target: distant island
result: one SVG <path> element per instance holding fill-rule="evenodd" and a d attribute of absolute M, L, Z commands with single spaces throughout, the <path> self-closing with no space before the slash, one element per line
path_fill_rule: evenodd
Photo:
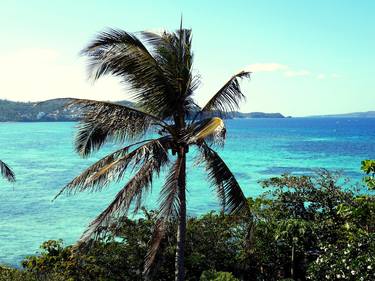
<path fill-rule="evenodd" d="M 69 101 L 69 99 L 55 99 L 53 100 L 48 100 L 41 102 L 17 102 L 6 100 L 0 100 L 0 122 L 51 122 L 74 121 L 80 120 L 80 111 L 76 108 L 63 108 Z M 280 113 L 274 113 L 252 112 L 248 113 L 236 112 L 231 112 L 225 117 L 229 119 L 240 118 L 286 118 Z M 117 103 L 131 106 L 132 103 L 128 101 L 118 101 Z"/>
<path fill-rule="evenodd" d="M 309 116 L 307 117 L 316 118 L 375 118 L 375 111 L 368 111 L 366 112 L 357 112 L 341 114 L 320 115 Z"/>

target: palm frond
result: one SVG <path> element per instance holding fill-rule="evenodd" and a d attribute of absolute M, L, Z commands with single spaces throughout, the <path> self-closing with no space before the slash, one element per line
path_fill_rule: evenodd
<path fill-rule="evenodd" d="M 181 107 L 186 114 L 188 114 L 195 103 L 191 97 L 200 83 L 200 76 L 192 74 L 193 54 L 191 46 L 191 30 L 187 29 L 181 29 L 173 33 L 164 32 L 160 34 L 149 32 L 142 32 L 142 36 L 148 44 L 152 46 L 155 59 L 163 71 L 165 78 L 174 91 L 174 100 L 171 101 L 175 108 Z"/>
<path fill-rule="evenodd" d="M 137 79 L 132 81 L 134 75 L 141 75 L 146 76 L 146 83 L 149 82 L 150 76 L 157 74 L 157 63 L 144 44 L 138 39 L 136 35 L 119 29 L 107 29 L 109 30 L 99 33 L 97 36 L 88 46 L 81 51 L 81 54 L 89 57 L 89 73 L 91 78 L 97 79 L 106 74 L 111 74 L 124 78 L 124 76 L 128 76 L 129 82 L 133 82 L 138 87 L 142 87 Z"/>
<path fill-rule="evenodd" d="M 179 212 L 179 208 L 180 204 L 178 196 L 178 189 L 179 187 L 178 182 L 182 167 L 182 159 L 177 159 L 173 166 L 172 166 L 166 179 L 165 183 L 160 192 L 159 204 L 159 214 L 160 218 L 167 220 L 173 217 L 177 217 Z"/>
<path fill-rule="evenodd" d="M 180 204 L 178 194 L 179 185 L 178 185 L 180 173 L 182 168 L 182 159 L 178 158 L 170 170 L 165 183 L 161 191 L 160 191 L 158 220 L 155 226 L 148 251 L 146 257 L 145 261 L 144 274 L 149 274 L 153 265 L 156 256 L 159 249 L 160 244 L 164 236 L 167 222 L 172 218 L 178 217 L 179 213 L 179 208 Z"/>
<path fill-rule="evenodd" d="M 152 124 L 162 125 L 163 121 L 152 115 L 134 108 L 114 103 L 90 100 L 82 99 L 73 99 L 68 105 L 69 107 L 73 107 L 78 110 L 82 110 L 83 115 L 79 125 L 75 141 L 75 147 L 77 152 L 83 156 L 87 156 L 92 152 L 99 149 L 107 140 L 121 141 L 138 139 L 145 134 Z"/>
<path fill-rule="evenodd" d="M 4 178 L 10 182 L 14 182 L 15 180 L 15 175 L 13 171 L 11 169 L 7 164 L 0 160 L 0 173 Z"/>
<path fill-rule="evenodd" d="M 112 202 L 95 220 L 91 222 L 89 226 L 80 239 L 79 243 L 84 243 L 91 239 L 100 236 L 102 232 L 106 230 L 113 216 L 117 215 L 126 216 L 132 203 L 136 204 L 134 207 L 137 211 L 141 206 L 143 197 L 149 190 L 152 184 L 153 175 L 155 174 L 159 175 L 161 168 L 168 163 L 168 154 L 164 149 L 160 149 L 158 154 L 153 156 L 145 162 L 137 172 L 121 190 Z"/>
<path fill-rule="evenodd" d="M 87 56 L 89 60 L 89 69 L 90 77 L 97 79 L 104 75 L 109 74 L 119 77 L 131 87 L 133 99 L 146 111 L 162 118 L 171 116 L 171 107 L 175 102 L 175 89 L 168 83 L 172 80 L 166 78 L 167 74 L 163 68 L 159 65 L 159 61 L 155 59 L 153 55 L 136 35 L 120 30 L 109 29 L 108 31 L 100 33 L 95 40 L 82 51 L 82 54 Z"/>
<path fill-rule="evenodd" d="M 224 210 L 230 213 L 238 213 L 244 211 L 249 213 L 249 209 L 246 198 L 243 193 L 235 177 L 230 170 L 226 164 L 214 150 L 207 145 L 208 144 L 203 143 L 200 147 L 202 153 L 202 157 L 205 162 L 206 170 L 208 173 L 208 177 L 210 181 L 216 189 L 218 196 L 220 199 Z"/>
<path fill-rule="evenodd" d="M 147 252 L 145 260 L 144 270 L 143 273 L 145 276 L 149 276 L 154 266 L 155 259 L 160 249 L 160 246 L 166 232 L 166 222 L 162 219 L 158 219 L 154 227 L 153 234 L 150 241 L 150 245 Z"/>
<path fill-rule="evenodd" d="M 163 160 L 167 152 L 169 144 L 169 137 L 163 137 L 158 139 L 147 140 L 130 145 L 120 149 L 108 155 L 95 163 L 88 168 L 64 187 L 55 197 L 56 198 L 65 192 L 69 194 L 72 194 L 83 191 L 96 191 L 101 189 L 112 181 L 120 181 L 123 177 L 126 170 L 129 166 L 133 166 L 133 169 L 143 164 L 152 158 L 159 157 Z M 135 149 L 131 150 L 133 147 L 137 147 Z"/>
<path fill-rule="evenodd" d="M 246 78 L 250 77 L 250 72 L 242 71 L 231 77 L 231 79 L 212 97 L 202 109 L 201 113 L 212 111 L 216 111 L 225 113 L 226 112 L 234 111 L 238 109 L 240 101 L 244 100 L 246 98 L 241 91 L 239 83 L 238 78 Z"/>

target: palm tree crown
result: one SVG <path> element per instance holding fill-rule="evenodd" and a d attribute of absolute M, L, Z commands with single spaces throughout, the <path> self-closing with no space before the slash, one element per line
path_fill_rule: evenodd
<path fill-rule="evenodd" d="M 95 80 L 105 75 L 117 76 L 127 85 L 135 102 L 133 106 L 126 106 L 114 103 L 89 100 L 73 99 L 71 104 L 81 108 L 83 113 L 75 143 L 76 151 L 83 156 L 88 156 L 108 141 L 132 143 L 106 156 L 88 168 L 64 187 L 58 195 L 64 192 L 72 193 L 88 190 L 102 190 L 109 182 L 122 180 L 127 169 L 134 171 L 134 175 L 119 192 L 113 201 L 90 225 L 81 238 L 81 243 L 97 237 L 109 223 L 113 215 L 126 215 L 132 205 L 136 212 L 141 206 L 143 197 L 150 189 L 154 175 L 158 176 L 163 167 L 170 167 L 165 183 L 160 192 L 159 220 L 146 261 L 146 273 L 151 266 L 164 232 L 166 221 L 177 218 L 178 224 L 178 240 L 176 260 L 176 280 L 184 280 L 183 264 L 186 220 L 186 201 L 185 197 L 186 179 L 186 155 L 190 146 L 195 146 L 199 151 L 207 171 L 208 178 L 215 188 L 225 210 L 230 213 L 236 213 L 248 210 L 246 199 L 236 179 L 228 167 L 213 148 L 215 144 L 223 144 L 226 132 L 223 120 L 217 117 L 205 118 L 213 112 L 217 115 L 235 110 L 244 98 L 239 86 L 239 78 L 249 77 L 251 73 L 243 71 L 231 77 L 219 91 L 212 96 L 205 106 L 199 107 L 192 97 L 200 82 L 199 77 L 193 73 L 192 30 L 180 28 L 175 32 L 167 32 L 157 33 L 145 31 L 134 34 L 119 30 L 111 29 L 98 35 L 81 53 L 89 59 L 89 76 Z M 145 140 L 145 135 L 151 130 L 156 131 L 159 137 Z"/>

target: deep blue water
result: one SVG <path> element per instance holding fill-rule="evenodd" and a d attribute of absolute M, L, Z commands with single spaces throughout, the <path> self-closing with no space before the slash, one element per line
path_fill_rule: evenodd
<path fill-rule="evenodd" d="M 0 158 L 11 166 L 17 174 L 17 183 L 10 184 L 0 179 L 0 263 L 18 264 L 24 256 L 34 254 L 43 240 L 63 238 L 68 244 L 77 240 L 87 224 L 109 203 L 121 186 L 114 184 L 99 193 L 86 193 L 68 197 L 61 197 L 52 203 L 51 200 L 61 187 L 91 163 L 115 148 L 109 145 L 102 151 L 87 159 L 81 159 L 73 151 L 74 123 L 0 123 Z M 219 153 L 235 174 L 247 196 L 256 196 L 263 192 L 257 181 L 287 172 L 299 174 L 310 173 L 315 169 L 321 167 L 334 170 L 340 170 L 355 181 L 359 181 L 362 176 L 359 169 L 361 160 L 375 157 L 375 119 L 325 119 L 294 118 L 290 119 L 246 119 L 230 120 L 226 121 L 228 131 L 226 145 Z M 205 180 L 204 169 L 196 166 L 188 170 L 188 211 L 190 215 L 198 215 L 210 210 L 218 208 L 216 197 Z M 156 208 L 159 189 L 162 181 L 156 180 L 146 204 L 147 208 Z"/>

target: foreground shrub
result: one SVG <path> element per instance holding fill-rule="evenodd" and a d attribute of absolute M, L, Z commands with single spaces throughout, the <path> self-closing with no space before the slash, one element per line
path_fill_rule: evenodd
<path fill-rule="evenodd" d="M 10 268 L 0 266 L 0 281 L 38 281 L 38 280 L 34 274 L 28 272 Z"/>
<path fill-rule="evenodd" d="M 240 280 L 236 278 L 231 274 L 233 273 L 225 272 L 217 272 L 213 270 L 209 271 L 204 271 L 201 276 L 200 281 L 238 281 Z"/>
<path fill-rule="evenodd" d="M 322 252 L 309 268 L 308 275 L 308 279 L 316 281 L 321 280 L 348 280 L 352 281 L 363 280 L 375 280 L 375 233 L 368 235 L 364 234 L 360 234 L 347 242 L 343 242 L 332 245 L 321 246 Z"/>
<path fill-rule="evenodd" d="M 212 212 L 197 218 L 189 218 L 187 224 L 186 257 L 186 281 L 205 280 L 228 280 L 214 278 L 236 278 L 240 280 L 265 280 L 269 281 L 284 280 L 325 280 L 326 276 L 332 280 L 340 280 L 337 276 L 351 280 L 373 280 L 375 250 L 374 243 L 375 202 L 372 193 L 358 195 L 336 175 L 323 170 L 316 176 L 296 176 L 286 175 L 264 181 L 263 186 L 268 190 L 261 197 L 247 200 L 253 215 L 248 217 L 232 216 Z M 144 260 L 157 219 L 157 214 L 146 210 L 143 218 L 132 220 L 125 217 L 118 218 L 97 241 L 92 241 L 89 247 L 76 249 L 71 246 L 64 246 L 62 241 L 48 241 L 42 244 L 42 250 L 38 255 L 26 258 L 22 264 L 26 272 L 14 270 L 3 272 L 2 280 L 99 281 L 143 281 Z M 156 256 L 156 263 L 151 280 L 164 281 L 174 280 L 174 262 L 176 227 L 173 221 L 167 227 L 165 238 L 161 241 L 160 250 Z"/>

